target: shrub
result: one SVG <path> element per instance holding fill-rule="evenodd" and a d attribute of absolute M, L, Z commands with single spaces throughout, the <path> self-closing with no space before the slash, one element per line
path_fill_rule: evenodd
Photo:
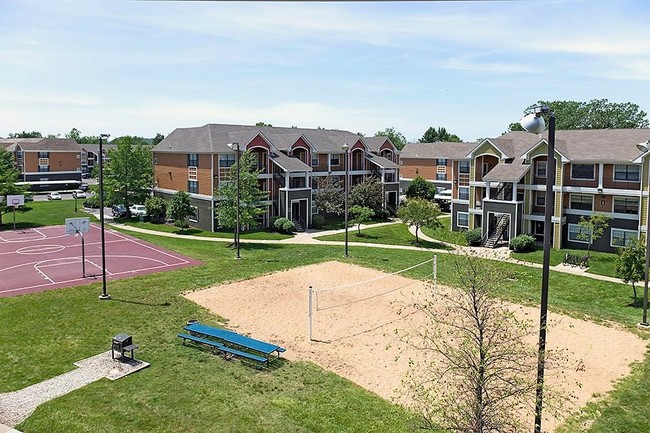
<path fill-rule="evenodd" d="M 274 228 L 276 228 L 275 224 L 277 220 L 281 218 L 282 217 L 276 216 L 271 216 L 269 220 L 269 227 Z"/>
<path fill-rule="evenodd" d="M 314 214 L 316 215 L 312 215 L 312 227 L 318 229 L 322 228 L 325 224 L 325 217 L 319 214 Z"/>
<path fill-rule="evenodd" d="M 533 251 L 535 244 L 535 239 L 532 235 L 526 234 L 522 234 L 515 237 L 510 240 L 509 248 L 515 252 L 522 252 Z"/>
<path fill-rule="evenodd" d="M 286 218 L 282 217 L 283 218 L 279 218 L 274 221 L 274 228 L 279 231 L 287 233 L 291 233 L 295 230 L 295 226 L 293 222 Z"/>
<path fill-rule="evenodd" d="M 167 210 L 167 202 L 163 199 L 159 197 L 149 197 L 145 202 L 145 206 L 149 220 L 153 223 L 164 223 L 166 218 Z"/>
<path fill-rule="evenodd" d="M 482 236 L 482 232 L 481 228 L 476 228 L 466 232 L 465 235 L 467 243 L 470 246 L 477 246 L 481 244 Z"/>

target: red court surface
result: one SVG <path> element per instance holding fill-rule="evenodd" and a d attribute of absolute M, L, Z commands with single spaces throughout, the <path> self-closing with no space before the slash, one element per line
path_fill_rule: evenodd
<path fill-rule="evenodd" d="M 13 231 L 0 231 L 0 297 L 5 297 L 63 287 L 68 287 L 102 281 L 101 233 L 99 225 L 91 224 L 89 232 L 84 234 L 85 252 L 85 279 L 83 276 L 81 238 L 77 235 L 65 235 L 65 226 L 55 226 Z M 146 242 L 106 228 L 105 232 L 106 260 L 106 280 L 112 280 L 196 265 L 200 262 Z"/>

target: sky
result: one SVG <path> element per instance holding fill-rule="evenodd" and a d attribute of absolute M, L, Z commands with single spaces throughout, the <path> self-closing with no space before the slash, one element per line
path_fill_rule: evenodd
<path fill-rule="evenodd" d="M 566 0 L 383 2 L 257 2 L 83 0 L 0 0 L 0 138 L 22 130 L 64 135 L 75 127 L 84 135 L 112 134 L 152 137 L 159 133 L 166 135 L 178 127 L 202 126 L 209 122 L 250 125 L 261 121 L 278 126 L 338 129 L 372 135 L 391 126 L 413 143 L 430 127 L 442 127 L 466 141 L 499 136 L 535 101 L 607 99 L 611 102 L 633 102 L 646 112 L 650 111 L 650 3 L 646 0 Z"/>

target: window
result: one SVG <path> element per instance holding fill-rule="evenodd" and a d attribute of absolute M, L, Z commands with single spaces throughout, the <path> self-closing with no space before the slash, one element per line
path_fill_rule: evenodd
<path fill-rule="evenodd" d="M 49 158 L 45 157 L 39 157 L 38 161 L 38 165 L 42 167 L 48 167 L 49 165 Z"/>
<path fill-rule="evenodd" d="M 188 169 L 188 180 L 191 181 L 197 181 L 197 167 L 195 166 L 189 166 Z"/>
<path fill-rule="evenodd" d="M 614 165 L 614 180 L 619 181 L 625 181 L 638 182 L 640 179 L 640 166 L 636 165 Z"/>
<path fill-rule="evenodd" d="M 446 164 L 447 160 L 443 158 L 438 158 L 437 161 L 437 166 L 446 166 Z"/>
<path fill-rule="evenodd" d="M 39 158 L 49 158 L 49 152 L 39 152 L 38 155 Z"/>
<path fill-rule="evenodd" d="M 575 194 L 571 194 L 570 199 L 570 208 L 580 210 L 589 210 L 589 211 L 593 210 L 593 196 L 587 195 Z"/>
<path fill-rule="evenodd" d="M 458 198 L 461 200 L 469 200 L 469 195 L 470 191 L 469 187 L 459 187 L 458 190 Z"/>
<path fill-rule="evenodd" d="M 446 176 L 446 166 L 437 166 L 436 171 L 437 174 L 445 174 Z"/>
<path fill-rule="evenodd" d="M 219 157 L 219 167 L 230 167 L 235 164 L 236 156 L 237 155 L 231 154 L 220 154 Z"/>
<path fill-rule="evenodd" d="M 586 227 L 582 227 L 577 224 L 568 224 L 568 239 L 571 241 L 585 243 L 589 243 L 588 239 L 591 235 L 591 231 Z"/>
<path fill-rule="evenodd" d="M 198 207 L 196 206 L 191 206 L 193 212 L 192 214 L 188 216 L 189 221 L 192 222 L 198 222 L 199 218 L 199 214 Z"/>
<path fill-rule="evenodd" d="M 312 153 L 311 156 L 311 166 L 313 167 L 317 167 L 319 164 L 319 159 L 318 154 L 314 153 Z"/>
<path fill-rule="evenodd" d="M 571 169 L 571 179 L 591 180 L 595 180 L 595 166 L 592 164 L 572 164 Z"/>
<path fill-rule="evenodd" d="M 535 205 L 537 206 L 544 207 L 545 205 L 545 192 L 543 191 L 535 191 Z"/>
<path fill-rule="evenodd" d="M 195 167 L 198 166 L 198 154 L 188 154 L 187 157 L 187 163 L 188 167 L 193 166 Z"/>
<path fill-rule="evenodd" d="M 465 212 L 458 212 L 457 215 L 457 226 L 459 227 L 468 228 L 469 222 L 469 213 Z"/>
<path fill-rule="evenodd" d="M 621 197 L 614 197 L 613 208 L 613 212 L 616 213 L 632 214 L 639 215 L 639 202 L 637 198 Z"/>
<path fill-rule="evenodd" d="M 627 246 L 632 241 L 637 239 L 637 231 L 626 230 L 613 228 L 611 230 L 611 241 L 610 246 L 617 247 L 623 247 Z"/>
<path fill-rule="evenodd" d="M 436 178 L 436 180 L 440 181 L 444 181 L 447 180 L 446 174 L 444 173 L 437 173 Z"/>
<path fill-rule="evenodd" d="M 191 193 L 198 193 L 198 181 L 189 180 L 188 183 L 188 192 Z"/>
<path fill-rule="evenodd" d="M 536 164 L 536 169 L 535 173 L 536 177 L 543 178 L 547 177 L 546 176 L 547 168 L 547 161 L 537 161 Z"/>
<path fill-rule="evenodd" d="M 459 161 L 459 173 L 465 174 L 469 174 L 470 172 L 470 161 L 466 160 L 462 161 Z"/>
<path fill-rule="evenodd" d="M 332 154 L 334 155 L 330 155 L 330 165 L 333 166 L 339 166 L 340 164 L 340 155 L 338 154 Z"/>

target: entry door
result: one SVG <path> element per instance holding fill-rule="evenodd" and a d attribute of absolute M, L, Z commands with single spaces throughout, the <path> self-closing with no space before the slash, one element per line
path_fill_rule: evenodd
<path fill-rule="evenodd" d="M 302 216 L 301 211 L 300 201 L 293 201 L 291 207 L 291 215 L 293 219 L 298 220 L 303 217 Z"/>

